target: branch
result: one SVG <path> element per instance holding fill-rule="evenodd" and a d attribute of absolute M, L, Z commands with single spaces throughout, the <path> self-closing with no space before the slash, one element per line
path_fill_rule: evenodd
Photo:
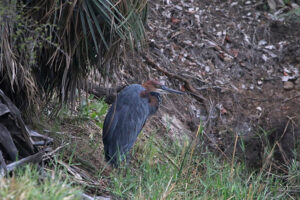
<path fill-rule="evenodd" d="M 7 172 L 7 167 L 1 151 L 0 149 L 0 177 L 3 177 Z"/>
<path fill-rule="evenodd" d="M 6 167 L 7 171 L 6 173 L 7 173 L 16 169 L 17 167 L 22 166 L 28 163 L 37 163 L 41 161 L 42 160 L 42 156 L 46 153 L 43 151 L 41 151 L 35 154 L 22 159 L 18 161 L 12 163 L 6 166 L 8 167 Z M 3 177 L 3 174 L 0 174 L 0 178 Z"/>
<path fill-rule="evenodd" d="M 143 57 L 150 66 L 158 70 L 168 76 L 168 77 L 177 79 L 183 82 L 184 82 L 184 88 L 188 90 L 191 95 L 195 97 L 198 101 L 204 102 L 209 101 L 206 98 L 199 94 L 197 90 L 193 87 L 189 80 L 188 80 L 181 76 L 170 72 L 162 68 L 158 65 L 150 58 L 147 55 L 143 54 Z"/>
<path fill-rule="evenodd" d="M 105 97 L 105 101 L 106 103 L 111 104 L 113 103 L 118 92 L 122 90 L 126 85 L 123 84 L 114 88 L 109 88 L 101 87 L 98 85 L 90 81 L 88 83 L 87 92 L 94 95 L 99 98 L 101 98 Z"/>
<path fill-rule="evenodd" d="M 93 197 L 84 193 L 82 193 L 81 196 L 81 200 L 109 200 L 112 198 L 101 196 L 93 196 Z"/>

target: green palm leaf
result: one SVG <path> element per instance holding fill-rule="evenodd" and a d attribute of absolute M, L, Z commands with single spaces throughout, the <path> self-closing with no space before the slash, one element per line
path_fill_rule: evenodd
<path fill-rule="evenodd" d="M 0 52 L 6 52 L 5 59 L 0 59 L 0 77 L 2 81 L 1 87 L 5 85 L 10 85 L 6 92 L 17 95 L 21 90 L 23 96 L 26 95 L 26 101 L 29 101 L 29 97 L 46 95 L 46 97 L 51 97 L 57 93 L 61 101 L 74 100 L 76 90 L 82 88 L 84 80 L 92 69 L 101 69 L 101 65 L 104 65 L 106 61 L 113 60 L 115 55 L 121 55 L 115 51 L 120 51 L 121 48 L 117 48 L 120 44 L 126 42 L 130 45 L 132 49 L 138 49 L 141 45 L 144 38 L 144 19 L 143 15 L 146 9 L 147 1 L 143 0 L 139 1 L 127 0 L 120 1 L 114 0 L 47 0 L 43 1 L 37 0 L 23 0 L 24 4 L 19 1 L 2 1 L 7 4 L 1 6 L 3 9 L 7 5 L 6 12 L 0 12 L 0 29 L 1 33 L 0 44 Z M 5 22 L 5 16 L 10 20 Z M 12 51 L 5 51 L 10 47 Z M 15 40 L 11 37 L 17 35 Z M 9 31 L 6 27 L 12 27 Z M 11 44 L 16 41 L 17 45 Z M 41 91 L 36 89 L 41 87 Z M 30 37 L 32 41 L 28 42 Z M 22 100 L 15 101 L 24 101 L 23 97 Z"/>

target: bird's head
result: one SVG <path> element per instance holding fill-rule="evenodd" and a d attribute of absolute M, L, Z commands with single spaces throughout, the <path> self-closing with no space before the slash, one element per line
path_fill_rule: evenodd
<path fill-rule="evenodd" d="M 146 81 L 142 86 L 147 90 L 145 91 L 151 92 L 155 92 L 161 94 L 166 94 L 173 93 L 180 94 L 184 94 L 183 92 L 172 89 L 167 87 L 163 85 L 159 82 L 155 80 L 148 80 L 150 81 Z"/>

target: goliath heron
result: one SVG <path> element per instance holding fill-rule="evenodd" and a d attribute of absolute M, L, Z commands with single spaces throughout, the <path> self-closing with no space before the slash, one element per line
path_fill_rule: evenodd
<path fill-rule="evenodd" d="M 137 84 L 129 85 L 121 91 L 107 113 L 104 123 L 103 130 L 103 139 L 105 155 L 106 160 L 114 166 L 118 166 L 120 162 L 126 158 L 128 152 L 133 146 L 147 119 L 156 112 L 161 102 L 161 98 L 160 94 L 167 93 L 172 93 L 183 94 L 183 92 L 168 88 L 154 80 L 150 80 L 141 85 Z"/>

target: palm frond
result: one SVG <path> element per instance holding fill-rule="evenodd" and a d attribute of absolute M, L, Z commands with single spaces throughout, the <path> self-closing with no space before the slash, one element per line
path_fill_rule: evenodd
<path fill-rule="evenodd" d="M 42 9 L 39 7 L 40 1 L 36 1 L 37 5 L 30 5 L 33 9 L 37 7 L 39 9 L 35 12 L 28 11 L 28 16 L 33 17 L 30 13 L 35 13 L 35 16 L 49 16 L 46 18 L 44 17 L 40 23 L 50 22 L 50 24 L 57 24 L 61 29 L 57 29 L 52 32 L 52 43 L 56 43 L 58 47 L 48 46 L 46 50 L 49 56 L 44 56 L 44 54 L 40 54 L 40 63 L 48 68 L 43 70 L 49 71 L 45 76 L 53 75 L 56 77 L 41 77 L 45 80 L 50 80 L 43 83 L 47 91 L 53 91 L 52 88 L 59 88 L 62 101 L 68 100 L 68 93 L 74 93 L 77 87 L 81 87 L 82 82 L 85 78 L 91 68 L 101 66 L 93 66 L 97 63 L 104 64 L 107 60 L 111 60 L 116 54 L 117 48 L 122 41 L 129 41 L 132 47 L 138 47 L 140 42 L 144 39 L 144 30 L 140 15 L 142 8 L 146 1 L 137 1 L 133 2 L 130 0 L 117 2 L 110 0 L 75 0 L 66 2 L 62 0 L 59 1 L 49 0 L 50 4 Z M 63 50 L 64 54 L 57 51 L 57 47 Z"/>
<path fill-rule="evenodd" d="M 0 29 L 1 35 L 0 42 L 0 76 L 3 80 L 0 86 L 2 89 L 9 82 L 10 86 L 8 90 L 13 94 L 18 95 L 21 91 L 27 102 L 29 97 L 33 99 L 37 92 L 42 92 L 37 96 L 43 96 L 43 94 L 51 98 L 56 92 L 63 103 L 68 100 L 72 101 L 77 89 L 82 89 L 84 81 L 91 69 L 100 69 L 107 62 L 114 59 L 115 55 L 120 55 L 117 51 L 122 51 L 119 47 L 121 43 L 129 43 L 132 49 L 141 47 L 144 36 L 144 23 L 147 0 L 120 0 L 49 0 L 45 1 L 33 0 L 20 0 L 11 2 L 5 1 L 7 5 L 11 9 L 4 9 L 18 17 L 12 17 L 7 14 L 0 14 Z M 6 17 L 11 20 L 5 20 Z M 17 37 L 13 38 L 15 34 Z"/>
<path fill-rule="evenodd" d="M 0 86 L 10 97 L 14 96 L 14 99 L 18 102 L 21 108 L 27 108 L 29 105 L 37 100 L 36 91 L 37 93 L 37 86 L 33 74 L 31 74 L 31 70 L 34 66 L 36 64 L 34 50 L 39 45 L 38 40 L 38 32 L 29 31 L 25 27 L 25 23 L 17 14 L 17 4 L 7 2 L 2 4 L 1 7 L 0 24 Z M 25 96 L 27 100 L 23 100 Z"/>

